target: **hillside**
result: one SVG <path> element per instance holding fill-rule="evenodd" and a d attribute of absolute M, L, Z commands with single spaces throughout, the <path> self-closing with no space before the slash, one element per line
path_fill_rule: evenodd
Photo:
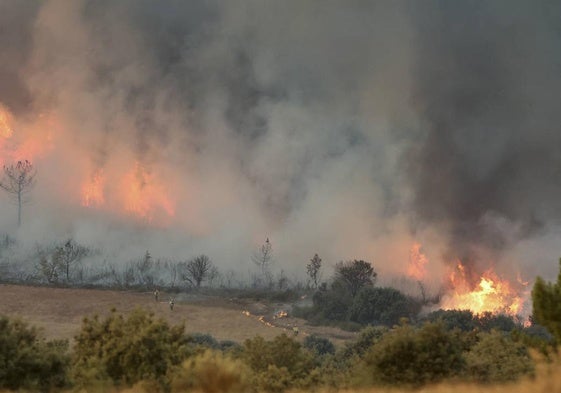
<path fill-rule="evenodd" d="M 269 339 L 283 333 L 292 334 L 292 327 L 297 326 L 299 330 L 298 339 L 303 339 L 306 335 L 314 333 L 330 339 L 337 344 L 354 337 L 353 333 L 346 332 L 335 328 L 308 326 L 304 320 L 295 318 L 274 319 L 273 314 L 281 305 L 267 304 L 245 300 L 186 294 L 173 295 L 176 299 L 174 310 L 170 310 L 167 300 L 169 295 L 162 292 L 157 303 L 152 293 L 142 292 L 87 289 L 39 287 L 1 284 L 0 289 L 0 314 L 21 318 L 26 321 L 41 328 L 47 338 L 58 338 L 71 339 L 78 331 L 83 318 L 97 314 L 103 315 L 113 308 L 120 312 L 126 313 L 138 307 L 148 310 L 174 324 L 185 323 L 186 332 L 208 333 L 220 340 L 231 340 L 239 342 L 257 335 Z M 249 311 L 249 315 L 243 311 Z"/>

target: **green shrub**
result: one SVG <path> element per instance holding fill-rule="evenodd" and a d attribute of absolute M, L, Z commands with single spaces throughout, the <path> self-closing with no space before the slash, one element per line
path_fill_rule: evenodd
<path fill-rule="evenodd" d="M 399 323 L 400 319 L 405 317 L 410 319 L 416 317 L 421 307 L 420 303 L 393 288 L 388 287 L 384 288 L 364 287 L 359 291 L 354 299 L 349 312 L 349 320 L 364 324 L 392 326 Z"/>
<path fill-rule="evenodd" d="M 425 321 L 434 322 L 438 321 L 442 322 L 447 329 L 458 329 L 465 332 L 471 331 L 475 329 L 488 332 L 492 330 L 498 330 L 508 332 L 518 329 L 522 329 L 522 326 L 511 317 L 503 314 L 494 314 L 490 312 L 485 312 L 475 315 L 469 310 L 438 310 L 426 315 Z"/>
<path fill-rule="evenodd" d="M 551 334 L 555 337 L 558 342 L 561 342 L 561 258 L 559 261 L 560 268 L 556 282 L 545 282 L 541 277 L 537 277 L 532 290 L 533 320 L 548 329 Z"/>
<path fill-rule="evenodd" d="M 306 337 L 303 343 L 304 347 L 309 350 L 320 356 L 331 354 L 331 355 L 335 353 L 335 347 L 333 343 L 329 340 L 325 338 L 320 337 L 314 334 Z"/>
<path fill-rule="evenodd" d="M 510 332 L 516 329 L 522 329 L 522 325 L 514 321 L 514 319 L 510 316 L 502 314 L 494 314 L 490 312 L 486 312 L 479 314 L 475 317 L 477 323 L 480 330 L 488 332 L 494 330 L 506 332 Z"/>
<path fill-rule="evenodd" d="M 314 313 L 319 319 L 343 321 L 348 319 L 348 311 L 352 304 L 353 298 L 347 287 L 340 281 L 335 281 L 329 290 L 320 290 L 315 293 L 312 298 L 313 302 Z"/>
<path fill-rule="evenodd" d="M 458 329 L 462 331 L 467 332 L 474 330 L 477 326 L 473 313 L 469 310 L 444 310 L 440 309 L 430 313 L 426 316 L 425 320 L 429 322 L 439 322 L 443 324 L 446 329 Z"/>
<path fill-rule="evenodd" d="M 182 392 L 194 390 L 198 392 L 210 393 L 231 392 L 247 392 L 251 390 L 251 372 L 248 368 L 241 360 L 237 360 L 221 353 L 207 350 L 201 354 L 192 357 L 184 362 L 181 368 L 177 371 L 173 373 L 171 384 L 171 392 Z"/>
<path fill-rule="evenodd" d="M 389 330 L 387 327 L 380 326 L 372 327 L 374 326 L 369 326 L 361 330 L 356 340 L 350 343 L 345 344 L 344 348 L 337 354 L 344 359 L 349 359 L 355 356 L 362 357 L 370 348 L 374 344 L 380 341 L 381 339 Z"/>
<path fill-rule="evenodd" d="M 309 380 L 308 375 L 312 370 L 314 365 L 312 356 L 308 352 L 304 351 L 299 343 L 283 334 L 270 341 L 266 341 L 260 336 L 245 341 L 241 357 L 245 362 L 256 374 L 255 383 L 260 389 L 270 391 L 278 391 L 290 387 L 303 387 Z"/>
<path fill-rule="evenodd" d="M 469 377 L 480 382 L 498 382 L 513 381 L 526 374 L 532 374 L 534 370 L 534 364 L 525 346 L 520 342 L 515 342 L 508 336 L 496 331 L 489 333 L 480 333 L 478 336 L 478 341 L 465 356 L 467 365 L 467 372 Z"/>
<path fill-rule="evenodd" d="M 229 340 L 225 340 L 219 341 L 215 339 L 212 335 L 205 333 L 191 333 L 188 337 L 190 346 L 195 350 L 207 349 L 218 350 L 225 352 L 235 352 L 241 349 L 241 346 L 237 342 Z"/>
<path fill-rule="evenodd" d="M 0 388 L 7 389 L 27 389 L 43 391 L 50 391 L 56 388 L 62 388 L 68 384 L 67 372 L 69 364 L 69 356 L 67 355 L 68 345 L 67 341 L 47 341 L 39 336 L 36 329 L 19 320 L 11 320 L 3 316 L 0 319 Z"/>
<path fill-rule="evenodd" d="M 416 386 L 428 383 L 438 382 L 460 374 L 464 367 L 465 362 L 462 356 L 462 346 L 457 337 L 442 325 L 429 323 L 417 330 L 407 325 L 398 327 L 383 336 L 378 343 L 372 346 L 363 359 L 363 366 L 358 378 L 367 383 L 398 385 L 400 384 Z"/>
<path fill-rule="evenodd" d="M 165 377 L 172 366 L 180 364 L 190 353 L 188 346 L 188 339 L 184 334 L 184 326 L 176 326 L 170 327 L 163 319 L 155 320 L 153 314 L 140 310 L 135 310 L 126 318 L 114 311 L 102 321 L 97 316 L 84 319 L 80 333 L 75 337 L 74 358 L 74 377 L 78 386 L 112 384 L 129 386 L 142 380 L 149 381 L 155 381 L 163 387 L 166 382 Z"/>

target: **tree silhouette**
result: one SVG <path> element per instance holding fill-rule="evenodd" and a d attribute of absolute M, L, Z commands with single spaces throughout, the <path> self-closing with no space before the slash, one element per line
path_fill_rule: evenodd
<path fill-rule="evenodd" d="M 3 166 L 4 175 L 2 181 L 0 181 L 0 188 L 1 188 L 16 199 L 18 208 L 18 227 L 21 227 L 21 215 L 22 205 L 24 202 L 24 195 L 30 191 L 35 182 L 35 178 L 36 172 L 31 162 L 27 160 L 23 161 L 19 161 L 15 164 Z"/>
<path fill-rule="evenodd" d="M 317 289 L 321 276 L 320 272 L 322 264 L 322 259 L 318 256 L 317 252 L 312 259 L 311 258 L 310 263 L 306 265 L 307 271 L 307 273 L 311 280 L 315 289 Z"/>
<path fill-rule="evenodd" d="M 549 282 L 545 282 L 542 278 L 538 276 L 535 283 L 532 291 L 533 313 L 533 320 L 538 323 L 544 326 L 554 335 L 557 340 L 561 340 L 561 259 L 559 260 L 560 270 L 558 276 L 557 281 L 553 283 Z"/>
<path fill-rule="evenodd" d="M 349 290 L 353 299 L 361 288 L 367 285 L 373 285 L 376 279 L 377 275 L 370 263 L 362 260 L 354 260 L 352 261 L 340 262 L 336 264 L 335 269 L 336 278 L 345 284 Z"/>
<path fill-rule="evenodd" d="M 252 255 L 252 260 L 261 270 L 262 277 L 266 277 L 269 267 L 272 262 L 272 246 L 268 237 L 264 244 L 260 247 L 258 251 Z"/>
<path fill-rule="evenodd" d="M 215 269 L 212 262 L 207 255 L 200 255 L 187 262 L 184 268 L 183 279 L 188 282 L 192 284 L 198 288 L 204 280 L 208 278 L 211 274 L 215 274 Z"/>

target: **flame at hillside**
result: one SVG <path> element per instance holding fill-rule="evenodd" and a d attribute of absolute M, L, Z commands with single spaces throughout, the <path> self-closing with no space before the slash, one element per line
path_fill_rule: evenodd
<path fill-rule="evenodd" d="M 417 280 L 418 281 L 422 280 L 426 274 L 426 264 L 428 263 L 428 259 L 421 251 L 421 244 L 416 242 L 415 242 L 411 248 L 410 252 L 409 263 L 407 270 L 408 276 Z"/>
<path fill-rule="evenodd" d="M 6 139 L 11 137 L 13 133 L 13 131 L 11 127 L 12 119 L 12 118 L 9 112 L 4 108 L 0 105 L 0 138 Z"/>
<path fill-rule="evenodd" d="M 147 220 L 152 221 L 156 215 L 163 215 L 167 217 L 173 217 L 175 214 L 175 207 L 165 187 L 157 180 L 155 176 L 147 171 L 141 164 L 137 162 L 132 170 L 127 173 L 124 178 L 122 184 L 122 190 L 124 197 L 124 209 L 128 212 L 134 215 Z"/>
<path fill-rule="evenodd" d="M 56 132 L 58 128 L 58 123 L 56 117 L 52 114 L 39 114 L 30 124 L 20 125 L 9 110 L 0 105 L 0 165 L 4 165 L 19 161 L 27 160 L 34 162 L 37 157 L 41 156 L 46 152 L 54 147 L 54 141 Z"/>
<path fill-rule="evenodd" d="M 443 299 L 441 303 L 441 308 L 446 309 L 468 309 L 477 314 L 485 312 L 498 313 L 502 313 L 510 315 L 518 315 L 522 312 L 523 300 L 520 291 L 514 288 L 513 284 L 506 280 L 501 278 L 491 269 L 487 270 L 473 283 L 466 271 L 466 268 L 459 260 L 454 270 L 450 273 L 449 282 L 451 290 Z"/>
<path fill-rule="evenodd" d="M 445 277 L 443 282 L 444 292 L 439 307 L 446 310 L 455 309 L 468 309 L 477 314 L 488 312 L 496 314 L 500 313 L 517 316 L 523 313 L 523 306 L 524 300 L 527 296 L 527 282 L 522 281 L 519 273 L 515 283 L 500 277 L 491 267 L 482 274 L 458 261 Z M 419 282 L 426 278 L 426 268 L 430 259 L 422 252 L 422 247 L 420 243 L 415 242 L 411 248 L 408 266 L 406 272 L 409 277 Z"/>
<path fill-rule="evenodd" d="M 7 155 L 6 149 L 6 145 L 9 139 L 13 136 L 12 121 L 12 116 L 4 107 L 0 105 L 0 166 L 5 164 L 5 158 Z"/>
<path fill-rule="evenodd" d="M 82 205 L 88 207 L 99 207 L 103 205 L 105 201 L 104 192 L 105 181 L 104 177 L 103 170 L 100 169 L 95 172 L 89 181 L 86 182 L 82 187 Z"/>

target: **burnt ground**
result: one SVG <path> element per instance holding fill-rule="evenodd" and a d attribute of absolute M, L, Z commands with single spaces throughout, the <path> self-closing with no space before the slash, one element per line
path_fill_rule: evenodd
<path fill-rule="evenodd" d="M 279 311 L 290 310 L 290 304 L 258 302 L 246 299 L 226 298 L 193 294 L 174 294 L 176 301 L 172 312 L 168 304 L 169 294 L 161 293 L 157 302 L 151 292 L 118 291 L 112 290 L 40 287 L 0 284 L 0 315 L 20 318 L 40 328 L 47 338 L 67 339 L 71 340 L 78 332 L 84 317 L 108 314 L 112 308 L 125 314 L 137 308 L 148 310 L 172 324 L 184 323 L 186 332 L 193 333 L 207 333 L 219 340 L 232 340 L 240 343 L 249 338 L 259 335 L 266 339 L 270 339 L 282 333 L 293 335 L 293 327 L 297 327 L 299 332 L 295 339 L 301 340 L 308 335 L 315 334 L 330 339 L 337 345 L 355 337 L 356 333 L 347 332 L 337 328 L 308 325 L 305 320 L 289 316 L 277 318 Z"/>

